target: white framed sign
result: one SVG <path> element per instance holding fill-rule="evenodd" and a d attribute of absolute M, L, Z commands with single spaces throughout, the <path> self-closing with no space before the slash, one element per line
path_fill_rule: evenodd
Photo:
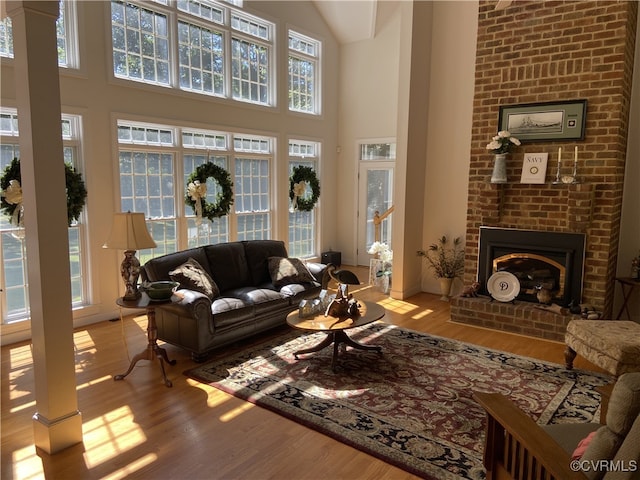
<path fill-rule="evenodd" d="M 546 167 L 547 168 L 548 153 L 525 153 L 524 155 L 521 179 L 521 183 L 536 184 L 545 184 Z"/>

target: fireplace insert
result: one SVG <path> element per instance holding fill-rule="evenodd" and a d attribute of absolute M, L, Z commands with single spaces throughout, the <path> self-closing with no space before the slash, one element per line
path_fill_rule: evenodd
<path fill-rule="evenodd" d="M 545 289 L 550 295 L 553 302 L 566 307 L 572 302 L 580 304 L 582 295 L 584 256 L 586 235 L 578 233 L 551 232 L 487 227 L 482 226 L 480 230 L 478 269 L 478 278 L 484 293 L 488 293 L 486 287 L 488 279 L 495 273 L 501 271 L 508 271 L 517 277 L 520 283 L 520 292 L 515 300 L 538 302 L 537 292 Z"/>

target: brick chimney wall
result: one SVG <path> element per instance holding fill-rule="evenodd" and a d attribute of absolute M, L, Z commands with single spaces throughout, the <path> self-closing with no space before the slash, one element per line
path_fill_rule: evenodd
<path fill-rule="evenodd" d="M 483 225 L 544 231 L 585 233 L 587 239 L 583 299 L 611 319 L 623 190 L 638 3 L 634 1 L 516 1 L 504 10 L 495 10 L 496 0 L 480 0 L 479 15 L 467 225 L 465 285 L 476 280 L 478 252 L 479 227 Z M 513 152 L 507 164 L 508 184 L 490 184 L 493 167 L 493 156 L 485 147 L 498 129 L 499 106 L 504 105 L 587 99 L 585 140 L 526 143 Z M 549 152 L 545 185 L 519 184 L 524 152 Z M 558 146 L 565 152 L 565 173 L 572 171 L 574 146 L 579 146 L 578 176 L 581 183 L 577 185 L 552 185 L 556 172 Z"/>

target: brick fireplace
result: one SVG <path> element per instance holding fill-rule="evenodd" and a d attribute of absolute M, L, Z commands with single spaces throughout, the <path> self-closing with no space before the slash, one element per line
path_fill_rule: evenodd
<path fill-rule="evenodd" d="M 481 227 L 488 227 L 584 235 L 585 247 L 581 292 L 582 302 L 602 312 L 606 318 L 611 318 L 627 145 L 628 124 L 638 2 L 581 1 L 517 1 L 505 10 L 495 10 L 496 2 L 481 0 L 479 8 L 474 103 L 467 217 L 465 285 L 479 278 L 479 244 Z M 585 139 L 580 141 L 563 141 L 524 143 L 512 153 L 507 164 L 507 184 L 490 184 L 494 160 L 485 147 L 498 129 L 499 106 L 570 100 L 587 99 Z M 505 303 L 492 301 L 487 297 L 452 299 L 451 320 L 557 340 L 563 340 L 566 324 L 571 317 L 540 309 L 534 302 Z M 572 152 L 577 145 L 580 153 L 577 173 L 580 184 L 553 185 L 558 147 Z M 520 184 L 523 155 L 527 153 L 548 152 L 549 161 L 544 184 Z"/>

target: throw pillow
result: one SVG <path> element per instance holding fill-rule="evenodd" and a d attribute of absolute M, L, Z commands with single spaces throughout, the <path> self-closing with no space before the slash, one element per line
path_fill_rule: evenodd
<path fill-rule="evenodd" d="M 219 296 L 220 292 L 218 286 L 208 273 L 204 269 L 195 259 L 189 258 L 186 262 L 169 272 L 170 279 L 180 283 L 180 287 L 200 292 L 204 294 L 211 299 Z"/>
<path fill-rule="evenodd" d="M 268 268 L 274 287 L 279 288 L 290 284 L 299 283 L 311 283 L 316 280 L 301 260 L 297 258 L 273 257 L 268 257 Z"/>
<path fill-rule="evenodd" d="M 577 460 L 581 458 L 595 435 L 597 431 L 593 431 L 580 441 L 577 446 L 572 455 L 572 460 Z"/>

